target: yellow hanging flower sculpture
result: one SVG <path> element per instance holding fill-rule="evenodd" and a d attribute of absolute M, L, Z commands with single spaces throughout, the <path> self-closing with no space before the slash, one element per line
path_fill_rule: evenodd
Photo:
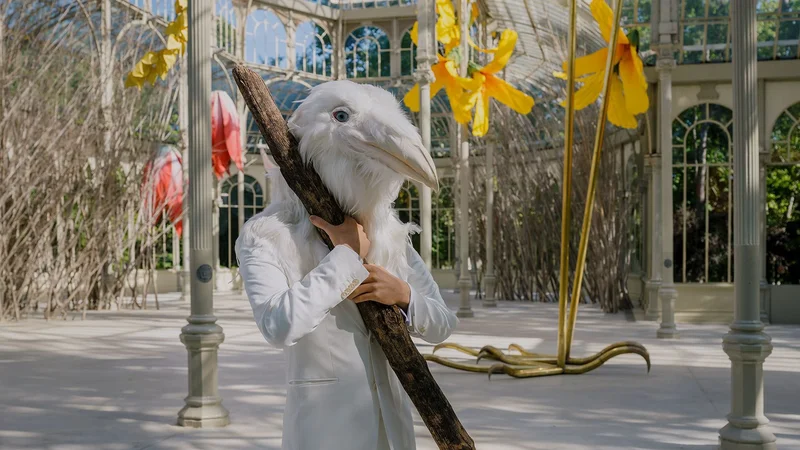
<path fill-rule="evenodd" d="M 153 85 L 159 76 L 163 81 L 179 57 L 185 53 L 188 36 L 188 24 L 186 11 L 187 0 L 175 0 L 176 18 L 167 25 L 165 32 L 167 39 L 166 48 L 146 53 L 127 76 L 125 82 L 125 87 L 136 87 L 141 89 L 145 82 Z"/>
<path fill-rule="evenodd" d="M 643 71 L 643 64 L 638 54 L 638 31 L 631 32 L 630 39 L 620 29 L 618 38 L 613 69 L 616 76 L 611 76 L 610 81 L 608 120 L 619 127 L 632 129 L 638 126 L 636 115 L 646 112 L 649 107 L 649 100 L 647 94 L 647 84 Z M 575 59 L 575 75 L 584 85 L 574 93 L 575 109 L 583 109 L 597 100 L 602 90 L 608 49 L 604 48 L 594 53 Z M 604 39 L 609 43 L 613 17 L 613 12 L 604 0 L 592 0 L 590 7 L 593 16 L 597 22 Z M 553 74 L 559 78 L 566 79 L 566 74 L 562 72 Z M 561 67 L 566 72 L 566 62 Z"/>
<path fill-rule="evenodd" d="M 461 55 L 460 48 L 460 26 L 456 18 L 455 10 L 450 0 L 437 0 L 436 9 L 438 16 L 436 27 L 437 39 L 444 47 L 445 55 L 438 54 L 438 63 L 431 66 L 436 80 L 431 84 L 430 95 L 432 99 L 443 87 L 446 92 L 456 121 L 463 124 L 468 123 L 475 108 L 472 131 L 474 136 L 484 136 L 488 130 L 488 122 L 490 98 L 494 98 L 521 114 L 529 113 L 534 103 L 533 99 L 495 75 L 507 65 L 517 41 L 517 33 L 512 30 L 506 30 L 502 33 L 498 47 L 494 49 L 481 49 L 467 36 L 469 45 L 477 50 L 494 55 L 494 59 L 483 68 L 470 60 L 468 70 L 469 79 L 458 75 Z M 405 105 L 413 112 L 419 112 L 419 85 L 414 85 L 404 98 Z M 417 44 L 418 23 L 415 23 L 410 33 L 412 41 Z M 477 4 L 473 3 L 471 9 L 470 26 L 478 14 Z"/>
<path fill-rule="evenodd" d="M 467 115 L 473 108 L 475 109 L 472 127 L 473 136 L 482 137 L 488 132 L 489 124 L 489 116 L 490 98 L 493 98 L 517 112 L 524 115 L 530 113 L 534 103 L 533 98 L 515 88 L 507 82 L 495 75 L 507 65 L 517 41 L 517 32 L 507 29 L 502 32 L 498 48 L 491 51 L 495 54 L 493 60 L 483 67 L 473 66 L 469 68 L 475 87 L 464 86 L 472 91 L 467 92 L 460 101 L 460 107 L 464 108 Z"/>

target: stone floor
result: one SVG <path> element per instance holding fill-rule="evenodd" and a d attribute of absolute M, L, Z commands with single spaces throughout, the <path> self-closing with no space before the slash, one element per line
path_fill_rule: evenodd
<path fill-rule="evenodd" d="M 208 430 L 184 429 L 174 425 L 187 390 L 185 349 L 177 338 L 189 307 L 173 295 L 161 296 L 161 310 L 93 312 L 87 318 L 47 323 L 38 317 L 21 323 L 0 323 L 0 449 L 279 449 L 284 392 L 283 355 L 265 343 L 252 320 L 247 300 L 237 295 L 219 296 L 217 312 L 227 338 L 220 350 L 220 389 L 233 423 L 224 429 Z M 655 340 L 655 323 L 630 321 L 624 314 L 606 315 L 591 307 L 583 307 L 579 319 L 574 353 L 578 355 L 596 351 L 616 340 L 637 340 L 649 347 L 654 367 L 648 375 L 640 356 L 621 355 L 590 374 L 519 380 L 497 375 L 489 382 L 485 375 L 460 372 L 434 365 L 431 369 L 480 449 L 712 449 L 729 410 L 729 362 L 720 345 L 726 326 L 682 326 L 680 341 Z M 556 308 L 552 305 L 501 302 L 498 309 L 486 310 L 475 301 L 476 318 L 463 320 L 450 341 L 477 347 L 488 343 L 502 347 L 514 341 L 538 352 L 554 352 L 556 341 Z M 800 327 L 772 326 L 767 328 L 776 348 L 766 364 L 766 410 L 781 449 L 800 449 Z M 419 449 L 435 449 L 425 426 L 417 419 Z M 447 293 L 448 303 L 455 309 L 456 295 Z M 430 352 L 430 346 L 420 344 L 421 351 Z"/>

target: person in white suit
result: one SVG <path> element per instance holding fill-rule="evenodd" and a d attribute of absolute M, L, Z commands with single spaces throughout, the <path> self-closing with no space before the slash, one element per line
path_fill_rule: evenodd
<path fill-rule="evenodd" d="M 283 423 L 283 450 L 414 450 L 415 438 L 410 401 L 381 349 L 364 324 L 355 303 L 372 300 L 401 308 L 411 335 L 436 344 L 448 338 L 458 321 L 444 302 L 428 268 L 410 244 L 409 233 L 419 230 L 414 224 L 402 224 L 392 206 L 405 179 L 410 179 L 437 189 L 438 181 L 433 163 L 418 134 L 392 94 L 377 87 L 338 80 L 314 87 L 288 123 L 298 140 L 301 155 L 316 170 L 349 218 L 337 227 L 310 216 L 277 170 L 271 172 L 273 200 L 265 210 L 248 220 L 235 244 L 240 270 L 258 329 L 272 346 L 283 348 L 287 359 L 287 392 Z M 326 232 L 335 246 L 330 253 L 318 234 L 317 226 Z"/>

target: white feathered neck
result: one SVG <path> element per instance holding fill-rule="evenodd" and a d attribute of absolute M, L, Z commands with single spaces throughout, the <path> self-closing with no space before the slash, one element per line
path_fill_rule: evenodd
<path fill-rule="evenodd" d="M 401 222 L 393 205 L 403 181 L 400 177 L 394 180 L 371 177 L 351 161 L 340 160 L 328 162 L 327 170 L 317 170 L 326 186 L 337 186 L 338 189 L 329 189 L 346 214 L 350 215 L 363 225 L 372 245 L 366 259 L 368 263 L 380 265 L 402 279 L 406 279 L 411 270 L 407 258 L 407 248 L 410 243 L 410 234 L 419 232 L 420 228 L 415 224 Z M 316 229 L 310 222 L 308 213 L 296 195 L 288 186 L 279 169 L 271 169 L 268 174 L 271 184 L 271 206 L 279 204 L 283 210 L 289 209 L 290 220 L 299 230 L 298 236 L 310 243 L 321 239 Z M 331 179 L 337 172 L 339 179 L 335 181 Z"/>

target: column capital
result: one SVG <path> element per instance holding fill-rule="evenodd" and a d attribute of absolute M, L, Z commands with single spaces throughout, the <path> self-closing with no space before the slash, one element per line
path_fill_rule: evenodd
<path fill-rule="evenodd" d="M 759 146 L 759 151 L 758 153 L 759 157 L 759 161 L 762 167 L 766 165 L 770 162 L 771 153 L 770 148 L 766 148 L 766 146 L 762 144 L 760 145 Z"/>
<path fill-rule="evenodd" d="M 659 73 L 660 76 L 665 75 L 663 74 L 669 75 L 676 66 L 675 60 L 672 56 L 672 47 L 668 46 L 669 52 L 668 56 L 664 55 L 665 49 L 659 46 L 659 56 L 656 62 L 655 70 Z"/>
<path fill-rule="evenodd" d="M 644 155 L 644 166 L 646 170 L 649 169 L 650 171 L 657 170 L 661 165 L 662 155 L 659 153 L 650 153 Z"/>
<path fill-rule="evenodd" d="M 418 63 L 418 67 L 413 74 L 414 81 L 418 84 L 432 84 L 435 80 L 435 76 L 428 63 Z"/>

